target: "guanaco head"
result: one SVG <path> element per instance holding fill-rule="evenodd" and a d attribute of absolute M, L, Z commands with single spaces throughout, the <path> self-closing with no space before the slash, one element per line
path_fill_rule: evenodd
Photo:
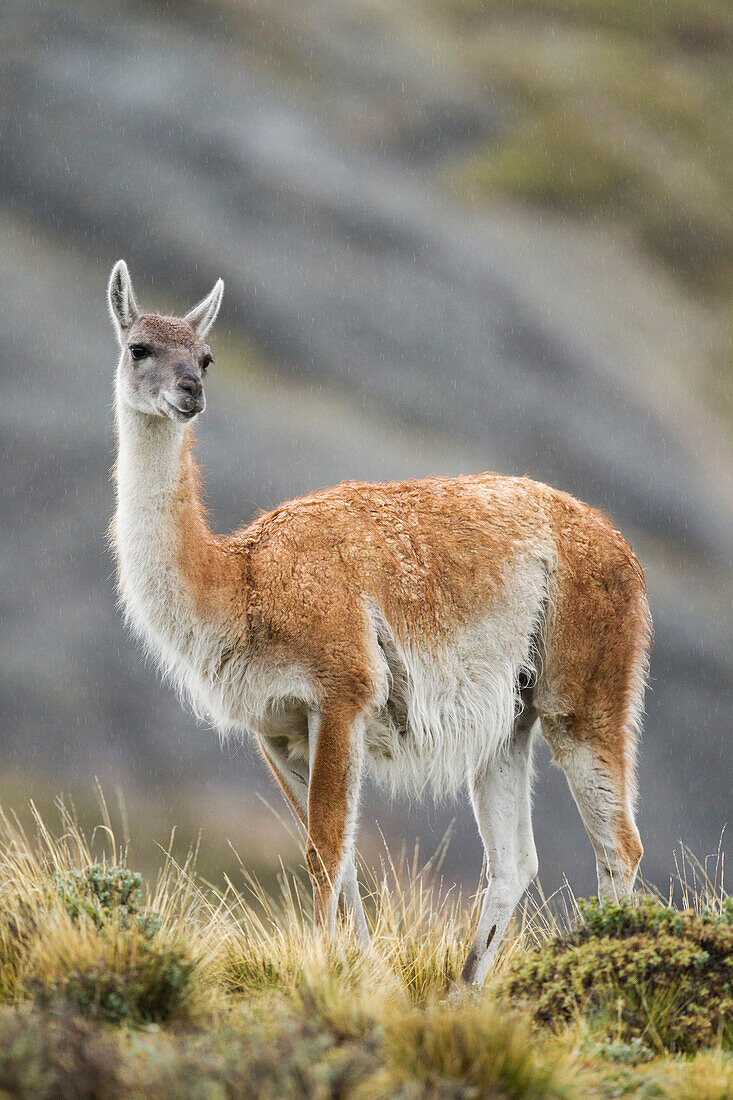
<path fill-rule="evenodd" d="M 127 264 L 119 259 L 112 271 L 108 290 L 110 310 L 121 348 L 117 379 L 118 392 L 122 400 L 140 412 L 181 422 L 190 421 L 205 409 L 204 382 L 206 371 L 213 358 L 205 337 L 217 316 L 223 292 L 223 281 L 219 279 L 209 294 L 183 318 L 166 317 L 155 314 L 141 313 L 137 305 Z"/>

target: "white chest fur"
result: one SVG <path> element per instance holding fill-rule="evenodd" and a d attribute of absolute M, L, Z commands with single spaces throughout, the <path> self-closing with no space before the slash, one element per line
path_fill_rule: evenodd
<path fill-rule="evenodd" d="M 121 599 L 127 618 L 149 652 L 199 716 L 223 731 L 262 729 L 285 699 L 314 700 L 311 678 L 297 668 L 251 653 L 239 625 L 203 619 L 198 613 L 180 566 L 185 509 L 193 506 L 183 488 L 182 450 L 184 446 L 184 430 L 179 424 L 142 414 L 121 402 L 118 408 L 119 450 L 116 470 L 118 497 L 114 531 Z"/>
<path fill-rule="evenodd" d="M 121 403 L 118 409 L 119 449 L 116 471 L 118 495 L 114 537 L 118 562 L 120 591 L 126 613 L 137 632 L 156 647 L 180 647 L 193 627 L 191 603 L 179 572 L 179 497 L 181 453 L 184 429 L 173 422 L 145 415 Z"/>

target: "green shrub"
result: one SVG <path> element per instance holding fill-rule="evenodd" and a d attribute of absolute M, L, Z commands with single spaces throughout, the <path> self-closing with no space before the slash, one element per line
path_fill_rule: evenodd
<path fill-rule="evenodd" d="M 92 1016 L 112 1022 L 127 1020 L 138 1023 L 162 1022 L 187 1017 L 190 1006 L 195 965 L 182 948 L 156 945 L 137 931 L 120 932 L 114 944 L 104 944 L 96 959 L 87 959 L 82 951 L 78 960 L 72 956 L 67 964 L 60 960 L 56 976 L 31 982 L 31 992 L 40 1008 L 64 1004 L 72 1005 L 82 1015 Z"/>
<path fill-rule="evenodd" d="M 607 1038 L 595 1044 L 592 1052 L 598 1056 L 608 1061 L 624 1065 L 637 1065 L 641 1063 L 651 1061 L 654 1057 L 654 1053 L 640 1038 L 636 1037 L 629 1042 L 618 1039 Z"/>
<path fill-rule="evenodd" d="M 587 1015 L 594 1026 L 625 1045 L 638 1041 L 658 1051 L 691 1052 L 720 1042 L 729 1049 L 733 1040 L 733 927 L 729 902 L 718 916 L 675 911 L 648 897 L 637 904 L 585 901 L 578 903 L 583 921 L 571 936 L 555 938 L 539 950 L 517 955 L 498 984 L 502 994 L 517 1002 L 529 1005 L 539 1023 L 556 1027 L 581 1013 Z"/>
<path fill-rule="evenodd" d="M 158 913 L 141 913 L 142 880 L 139 874 L 118 866 L 106 868 L 94 863 L 84 870 L 68 869 L 55 872 L 42 882 L 34 894 L 30 889 L 27 897 L 10 894 L 0 906 L 0 997 L 14 995 L 14 966 L 27 950 L 35 937 L 42 936 L 52 914 L 58 911 L 58 900 L 74 924 L 88 922 L 101 932 L 112 925 L 117 929 L 127 930 L 133 925 L 146 939 L 152 939 L 161 926 L 161 919 Z"/>
<path fill-rule="evenodd" d="M 102 1100 L 121 1095 L 119 1071 L 120 1058 L 112 1042 L 90 1024 L 67 1013 L 43 1014 L 5 1010 L 0 1016 L 0 1096 L 28 1100 Z"/>
<path fill-rule="evenodd" d="M 192 998 L 192 978 L 195 964 L 183 948 L 155 940 L 162 923 L 160 914 L 142 912 L 142 876 L 124 867 L 91 864 L 85 868 L 50 872 L 26 898 L 10 894 L 0 908 L 0 999 L 9 1001 L 30 996 L 41 1009 L 69 1004 L 75 1011 L 110 1021 L 158 1022 L 187 1016 Z"/>
<path fill-rule="evenodd" d="M 82 871 L 70 869 L 56 874 L 54 885 L 73 921 L 77 921 L 87 917 L 99 930 L 113 920 L 122 928 L 129 928 L 133 919 L 138 928 L 150 939 L 160 929 L 161 919 L 157 913 L 141 913 L 142 893 L 142 876 L 123 866 L 104 867 L 95 863 Z"/>
<path fill-rule="evenodd" d="M 285 1098 L 296 1100 L 357 1098 L 377 1100 L 386 1094 L 359 1091 L 379 1069 L 380 1063 L 374 1044 L 339 1039 L 316 1020 L 295 1014 L 279 996 L 267 997 L 263 1003 L 243 1007 L 218 1027 L 184 1035 L 144 1034 L 137 1036 L 128 1066 L 129 1096 L 155 1100 L 270 1100 Z"/>

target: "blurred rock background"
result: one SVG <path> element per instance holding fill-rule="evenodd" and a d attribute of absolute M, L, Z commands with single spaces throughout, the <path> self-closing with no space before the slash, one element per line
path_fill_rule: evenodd
<path fill-rule="evenodd" d="M 104 298 L 110 265 L 124 255 L 146 306 L 180 313 L 222 275 L 227 285 L 199 446 L 215 528 L 225 531 L 289 496 L 346 478 L 378 479 L 495 469 L 545 479 L 608 511 L 631 540 L 647 571 L 656 631 L 640 778 L 645 877 L 664 888 L 680 838 L 701 858 L 716 850 L 732 805 L 733 569 L 731 291 L 733 284 L 731 8 L 720 0 L 362 0 L 211 0 L 205 3 L 105 3 L 101 0 L 4 0 L 0 21 L 0 351 L 4 386 L 0 406 L 0 798 L 16 808 L 66 790 L 90 818 L 96 776 L 129 832 L 138 864 L 156 863 L 174 825 L 181 851 L 202 831 L 200 868 L 214 880 L 238 871 L 230 840 L 246 865 L 267 871 L 295 857 L 286 811 L 251 747 L 227 744 L 188 717 L 127 636 L 117 613 L 105 529 L 113 508 L 112 380 L 117 353 Z M 480 849 L 468 806 L 389 806 L 372 791 L 363 809 L 363 846 L 373 854 L 382 828 L 391 845 L 419 840 L 428 855 L 455 820 L 444 873 L 470 888 L 479 880 Z M 540 748 L 534 813 L 543 884 L 548 892 L 567 878 L 578 893 L 594 890 L 592 853 L 562 777 Z"/>

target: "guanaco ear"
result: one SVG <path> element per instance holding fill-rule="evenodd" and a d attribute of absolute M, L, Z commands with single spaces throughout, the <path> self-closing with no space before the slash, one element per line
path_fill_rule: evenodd
<path fill-rule="evenodd" d="M 210 293 L 185 316 L 185 320 L 194 328 L 200 337 L 204 337 L 214 323 L 220 307 L 224 288 L 223 280 L 219 278 Z"/>
<path fill-rule="evenodd" d="M 131 280 L 127 266 L 124 260 L 120 260 L 113 266 L 108 289 L 108 299 L 111 316 L 121 343 L 126 333 L 140 316 L 138 307 L 135 299 Z"/>

